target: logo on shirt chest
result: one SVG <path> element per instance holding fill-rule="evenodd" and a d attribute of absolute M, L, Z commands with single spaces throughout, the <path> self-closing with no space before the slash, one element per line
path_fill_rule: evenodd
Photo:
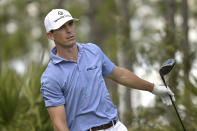
<path fill-rule="evenodd" d="M 94 66 L 87 68 L 87 71 L 96 69 L 97 67 L 98 66 Z"/>

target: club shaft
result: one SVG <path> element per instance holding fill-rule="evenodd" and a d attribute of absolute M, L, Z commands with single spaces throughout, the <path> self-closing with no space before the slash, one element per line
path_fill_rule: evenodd
<path fill-rule="evenodd" d="M 180 116 L 177 109 L 175 104 L 174 101 L 173 101 L 171 96 L 169 95 L 171 101 L 175 110 L 181 124 L 184 131 L 186 131 L 186 130 Z M 167 85 L 163 76 L 161 76 L 163 82 L 167 89 Z"/>

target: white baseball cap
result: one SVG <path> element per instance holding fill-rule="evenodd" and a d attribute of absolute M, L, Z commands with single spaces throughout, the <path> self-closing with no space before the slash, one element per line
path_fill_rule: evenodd
<path fill-rule="evenodd" d="M 47 32 L 51 32 L 49 31 L 57 29 L 59 28 L 67 22 L 71 20 L 75 21 L 79 21 L 79 19 L 73 18 L 70 13 L 66 10 L 62 9 L 53 9 L 53 10 L 49 12 L 45 18 L 44 23 L 46 31 Z"/>

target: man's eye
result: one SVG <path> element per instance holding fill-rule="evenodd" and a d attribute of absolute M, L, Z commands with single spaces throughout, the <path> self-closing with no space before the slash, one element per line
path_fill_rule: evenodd
<path fill-rule="evenodd" d="M 64 25 L 59 28 L 59 29 L 63 29 L 64 27 Z"/>
<path fill-rule="evenodd" d="M 71 21 L 70 23 L 69 21 L 69 26 L 72 26 L 73 25 L 73 21 Z"/>

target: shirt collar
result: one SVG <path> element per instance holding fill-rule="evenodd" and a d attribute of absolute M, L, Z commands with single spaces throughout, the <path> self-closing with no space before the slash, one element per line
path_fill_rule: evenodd
<path fill-rule="evenodd" d="M 51 61 L 55 64 L 57 64 L 63 61 L 67 62 L 71 62 L 70 61 L 56 55 L 57 51 L 57 48 L 55 47 L 53 47 L 50 53 L 50 57 Z M 80 55 L 83 51 L 83 45 L 79 44 L 81 43 L 76 43 L 78 48 L 78 60 L 79 58 L 81 55 Z"/>

